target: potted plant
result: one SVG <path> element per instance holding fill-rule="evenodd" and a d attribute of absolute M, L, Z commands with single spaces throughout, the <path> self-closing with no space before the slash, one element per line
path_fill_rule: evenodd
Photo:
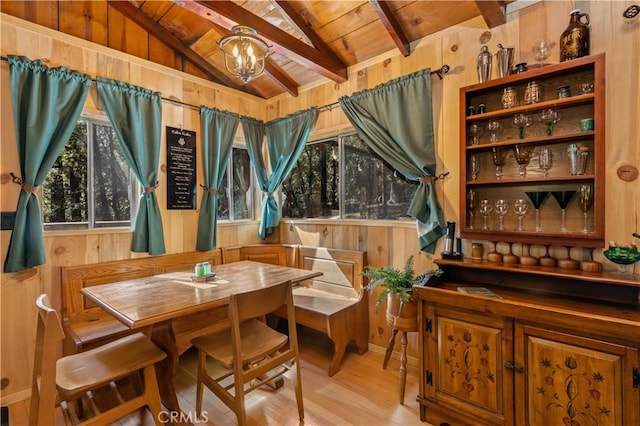
<path fill-rule="evenodd" d="M 383 300 L 387 299 L 387 320 L 392 326 L 403 325 L 398 323 L 403 321 L 402 318 L 406 318 L 409 323 L 415 322 L 417 328 L 417 310 L 413 303 L 412 308 L 406 308 L 406 306 L 416 301 L 412 298 L 413 285 L 424 283 L 429 277 L 434 276 L 438 277 L 442 275 L 443 271 L 436 269 L 425 271 L 416 276 L 414 268 L 414 258 L 411 254 L 402 270 L 390 266 L 374 267 L 370 265 L 366 266 L 362 274 L 370 280 L 364 288 L 371 292 L 378 287 L 384 289 L 378 294 L 375 305 L 374 312 L 378 313 L 381 304 Z M 412 327 L 407 324 L 408 328 Z"/>

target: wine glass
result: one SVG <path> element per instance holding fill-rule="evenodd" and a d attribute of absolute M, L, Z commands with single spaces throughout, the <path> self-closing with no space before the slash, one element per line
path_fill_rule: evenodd
<path fill-rule="evenodd" d="M 593 204 L 594 198 L 593 186 L 590 184 L 581 184 L 579 187 L 579 194 L 580 206 L 583 213 L 584 218 L 583 233 L 588 233 L 588 213 L 591 208 Z"/>
<path fill-rule="evenodd" d="M 489 229 L 488 225 L 488 221 L 491 211 L 492 213 L 493 208 L 490 201 L 486 199 L 482 199 L 484 200 L 481 200 L 479 206 L 479 210 L 481 214 L 483 217 L 483 229 Z"/>
<path fill-rule="evenodd" d="M 469 127 L 469 133 L 472 137 L 472 140 L 471 145 L 475 145 L 474 146 L 479 144 L 479 138 L 484 132 L 484 127 L 480 124 L 476 122 L 477 123 L 472 123 Z"/>
<path fill-rule="evenodd" d="M 574 190 L 569 190 L 565 191 L 551 191 L 551 194 L 556 200 L 560 206 L 561 210 L 561 225 L 560 232 L 568 232 L 565 225 L 566 223 L 565 218 L 566 220 L 566 208 L 568 204 L 577 191 Z"/>
<path fill-rule="evenodd" d="M 542 229 L 540 223 L 540 219 L 539 210 L 541 206 L 550 194 L 549 191 L 534 191 L 530 192 L 526 192 L 526 194 L 531 201 L 535 209 L 536 215 L 536 225 L 535 230 L 539 233 Z"/>
<path fill-rule="evenodd" d="M 473 153 L 470 157 L 470 166 L 471 180 L 475 181 L 477 179 L 480 169 L 480 161 L 477 155 Z"/>
<path fill-rule="evenodd" d="M 540 63 L 541 68 L 544 64 L 544 60 L 548 58 L 550 54 L 549 51 L 549 44 L 544 40 L 540 40 L 532 49 L 534 59 Z"/>
<path fill-rule="evenodd" d="M 470 188 L 467 192 L 467 205 L 469 212 L 469 224 L 468 228 L 473 230 L 473 225 L 474 213 L 478 206 L 478 191 L 474 188 Z"/>
<path fill-rule="evenodd" d="M 496 179 L 500 180 L 503 176 L 503 168 L 506 156 L 508 151 L 503 148 L 499 147 L 492 147 L 492 159 L 494 164 L 496 168 L 495 175 L 496 175 Z"/>
<path fill-rule="evenodd" d="M 523 199 L 517 199 L 514 203 L 513 205 L 513 209 L 518 219 L 518 225 L 517 230 L 519 231 L 523 231 L 524 229 L 522 223 L 524 215 L 527 213 L 528 207 L 528 203 Z"/>
<path fill-rule="evenodd" d="M 494 120 L 488 122 L 487 127 L 488 130 L 490 134 L 490 143 L 494 143 L 498 141 L 498 136 L 503 130 L 503 125 L 500 121 Z"/>
<path fill-rule="evenodd" d="M 538 159 L 539 163 L 539 167 L 543 172 L 543 176 L 546 177 L 550 168 L 552 167 L 552 161 L 553 155 L 551 149 L 547 147 L 541 147 Z"/>
<path fill-rule="evenodd" d="M 498 230 L 504 230 L 504 219 L 508 211 L 509 205 L 507 201 L 503 199 L 497 199 L 494 204 L 494 208 L 499 217 L 499 223 Z"/>
<path fill-rule="evenodd" d="M 526 169 L 530 161 L 534 146 L 529 144 L 517 144 L 513 146 L 514 150 L 514 155 L 517 162 L 519 166 L 519 173 L 520 177 L 525 178 L 527 171 Z"/>
<path fill-rule="evenodd" d="M 513 127 L 518 128 L 518 135 L 520 139 L 524 139 L 525 135 L 525 131 L 527 127 L 528 127 L 533 123 L 529 115 L 523 114 L 516 114 L 513 119 L 512 123 Z"/>
<path fill-rule="evenodd" d="M 543 110 L 538 113 L 538 120 L 542 123 L 546 125 L 546 134 L 551 137 L 553 130 L 553 125 L 559 121 L 560 121 L 560 113 L 557 111 L 549 108 Z"/>

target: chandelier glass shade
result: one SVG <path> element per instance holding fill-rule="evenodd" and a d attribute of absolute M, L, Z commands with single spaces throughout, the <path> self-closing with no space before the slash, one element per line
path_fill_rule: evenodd
<path fill-rule="evenodd" d="M 239 78 L 245 83 L 258 76 L 264 71 L 266 57 L 269 55 L 269 47 L 266 42 L 257 37 L 257 32 L 250 27 L 237 25 L 232 28 L 232 33 L 223 37 L 217 44 L 225 55 L 225 66 L 229 73 Z"/>

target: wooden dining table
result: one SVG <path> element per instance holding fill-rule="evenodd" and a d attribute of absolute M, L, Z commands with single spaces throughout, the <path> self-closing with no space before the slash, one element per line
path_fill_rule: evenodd
<path fill-rule="evenodd" d="M 288 281 L 295 283 L 321 275 L 318 271 L 306 270 L 251 261 L 248 260 L 214 266 L 215 278 L 206 281 L 193 279 L 193 271 L 175 272 L 124 281 L 85 287 L 81 291 L 85 296 L 133 330 L 150 330 L 151 339 L 167 353 L 167 358 L 157 365 L 156 369 L 162 402 L 169 411 L 180 411 L 175 385 L 180 353 L 176 340 L 176 334 L 174 330 L 174 320 L 186 318 L 209 318 L 211 322 L 226 322 L 229 298 L 232 294 L 246 292 L 279 284 Z"/>

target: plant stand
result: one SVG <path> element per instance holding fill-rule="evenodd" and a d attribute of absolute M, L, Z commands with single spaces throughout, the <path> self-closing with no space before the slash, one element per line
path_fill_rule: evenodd
<path fill-rule="evenodd" d="M 402 331 L 400 361 L 400 403 L 404 404 L 404 396 L 406 384 L 406 376 L 407 372 L 406 368 L 407 358 L 406 354 L 407 342 L 407 332 L 418 332 L 417 309 L 417 301 L 412 298 L 409 302 L 404 304 L 402 311 L 398 316 L 399 301 L 395 296 L 389 295 L 387 301 L 387 309 L 386 318 L 387 322 L 391 327 L 391 335 L 387 347 L 383 363 L 383 369 L 386 369 L 395 345 L 396 334 L 400 331 Z"/>

